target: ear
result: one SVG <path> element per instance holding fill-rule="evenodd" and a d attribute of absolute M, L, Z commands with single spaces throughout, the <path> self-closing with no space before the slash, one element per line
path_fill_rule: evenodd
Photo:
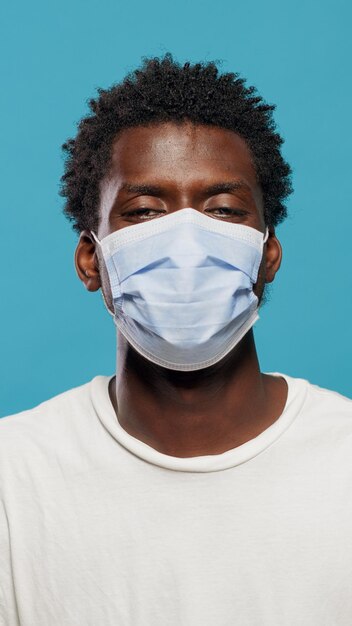
<path fill-rule="evenodd" d="M 280 267 L 282 259 L 282 248 L 280 243 L 276 236 L 274 227 L 270 226 L 269 229 L 269 235 L 268 239 L 266 243 L 265 262 L 265 283 L 271 283 L 274 279 L 276 274 Z"/>
<path fill-rule="evenodd" d="M 79 240 L 76 249 L 74 258 L 77 275 L 89 291 L 97 291 L 101 286 L 101 282 L 99 270 L 98 260 L 96 252 L 96 243 L 92 235 L 89 231 L 86 230 L 81 232 Z"/>

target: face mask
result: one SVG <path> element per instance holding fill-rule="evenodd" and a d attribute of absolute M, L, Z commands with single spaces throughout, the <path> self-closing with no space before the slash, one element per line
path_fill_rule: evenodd
<path fill-rule="evenodd" d="M 109 277 L 114 306 L 114 320 L 117 327 L 134 349 L 147 359 L 168 369 L 187 371 L 202 369 L 216 363 L 232 350 L 258 319 L 258 299 L 252 290 L 257 278 L 264 245 L 268 237 L 268 228 L 264 239 L 262 233 L 250 227 L 217 220 L 191 208 L 186 208 L 144 223 L 125 227 L 100 240 L 92 233 L 100 247 Z"/>

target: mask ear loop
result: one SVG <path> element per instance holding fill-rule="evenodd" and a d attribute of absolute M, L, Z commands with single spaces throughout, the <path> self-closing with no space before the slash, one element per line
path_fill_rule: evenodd
<path fill-rule="evenodd" d="M 266 227 L 265 236 L 263 240 L 263 244 L 265 244 L 267 242 L 269 235 L 269 231 L 268 227 Z"/>
<path fill-rule="evenodd" d="M 115 323 L 115 313 L 110 309 L 104 294 L 102 287 L 101 286 L 100 290 L 105 306 L 110 315 L 113 317 Z M 90 231 L 95 241 L 98 245 L 100 250 L 101 251 L 101 243 L 100 241 L 94 232 L 95 231 Z M 103 252 L 101 252 L 101 256 L 103 256 L 102 253 Z"/>
<path fill-rule="evenodd" d="M 98 243 L 100 246 L 100 241 L 94 232 L 94 231 L 91 230 L 90 232 L 92 235 L 96 243 Z"/>

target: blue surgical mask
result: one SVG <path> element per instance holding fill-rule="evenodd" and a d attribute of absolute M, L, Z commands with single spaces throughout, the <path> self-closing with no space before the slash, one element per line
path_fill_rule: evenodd
<path fill-rule="evenodd" d="M 268 237 L 268 229 L 265 236 L 254 228 L 215 219 L 191 208 L 185 208 L 162 217 L 118 230 L 99 241 L 93 233 L 95 239 L 101 248 L 109 278 L 114 306 L 114 321 L 119 330 L 135 350 L 147 359 L 168 369 L 187 371 L 202 369 L 218 362 L 233 349 L 258 319 L 258 299 L 253 291 L 262 257 L 264 244 Z"/>

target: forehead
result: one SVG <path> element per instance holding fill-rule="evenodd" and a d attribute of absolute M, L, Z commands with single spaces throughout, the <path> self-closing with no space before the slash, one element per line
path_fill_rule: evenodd
<path fill-rule="evenodd" d="M 132 128 L 122 131 L 113 143 L 112 156 L 109 177 L 127 180 L 153 176 L 170 178 L 181 183 L 191 182 L 198 176 L 209 179 L 220 175 L 239 176 L 246 178 L 251 186 L 257 185 L 256 174 L 251 153 L 244 139 L 232 131 L 218 127 L 193 124 L 188 122 L 179 124 L 167 123 Z"/>
<path fill-rule="evenodd" d="M 205 196 L 214 196 L 214 190 L 240 184 L 241 190 L 236 193 L 236 197 L 251 214 L 252 226 L 258 228 L 264 220 L 264 203 L 262 190 L 258 182 L 251 152 L 244 139 L 232 131 L 218 127 L 184 123 L 169 123 L 156 124 L 126 129 L 119 134 L 113 143 L 110 168 L 105 178 L 101 181 L 99 209 L 100 233 L 106 233 L 126 225 L 121 216 L 121 210 L 138 197 L 149 196 L 152 188 L 152 195 L 159 198 L 165 205 L 173 210 L 187 206 L 202 207 Z"/>

